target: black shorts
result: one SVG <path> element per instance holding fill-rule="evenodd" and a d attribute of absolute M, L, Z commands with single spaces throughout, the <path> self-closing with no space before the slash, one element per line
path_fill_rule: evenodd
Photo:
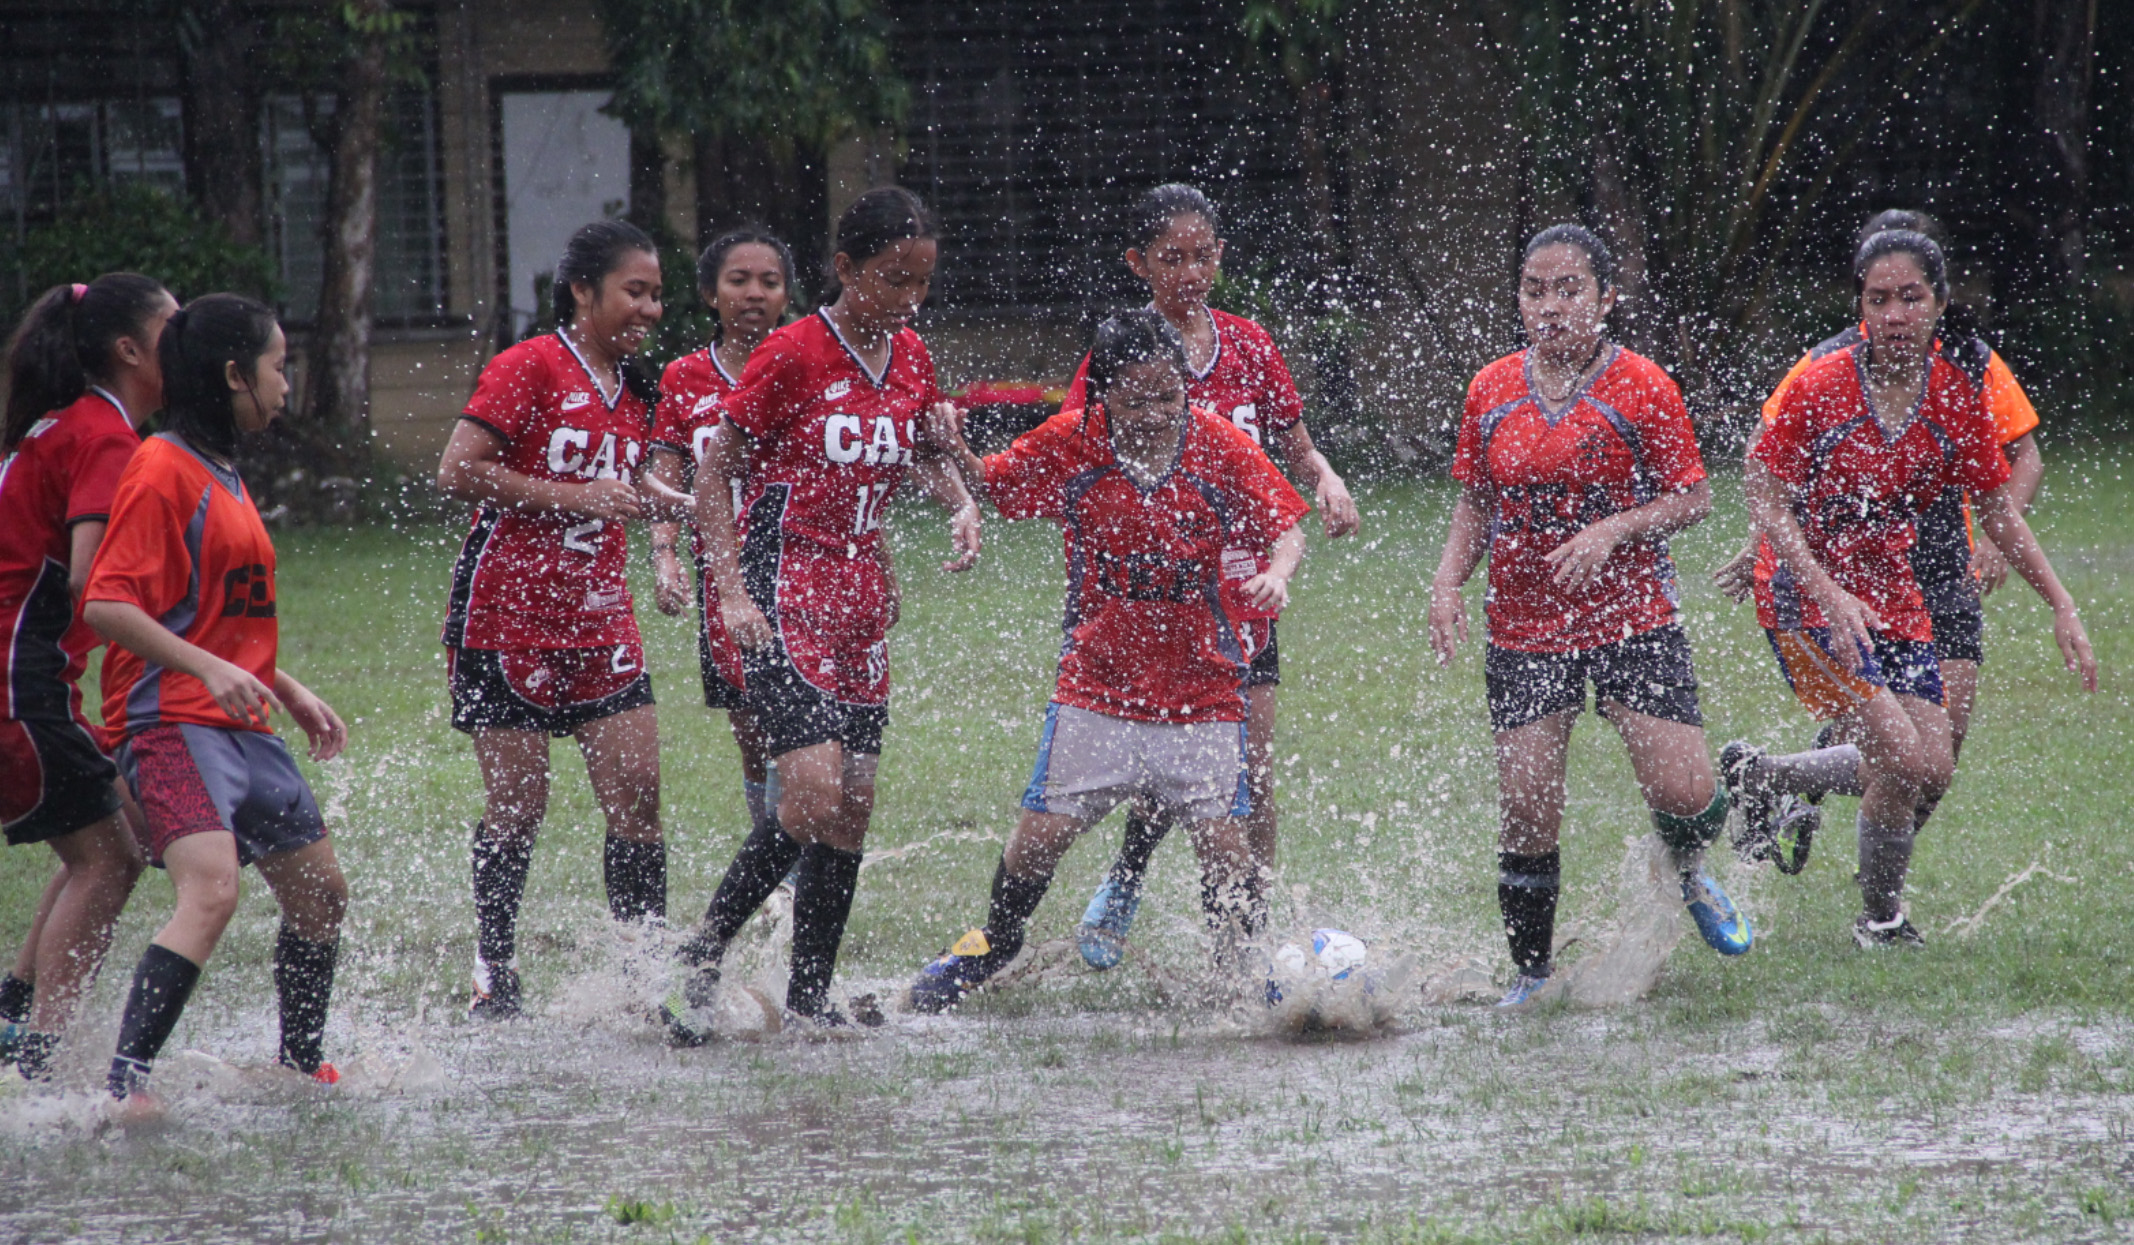
<path fill-rule="evenodd" d="M 708 643 L 700 632 L 699 641 L 700 666 L 705 704 L 709 709 L 730 711 L 747 707 L 746 689 L 728 680 L 713 657 Z"/>
<path fill-rule="evenodd" d="M 1959 578 L 1920 586 L 1931 619 L 1935 651 L 1939 661 L 1983 662 L 1984 621 L 1978 580 L 1967 573 Z"/>
<path fill-rule="evenodd" d="M 1690 645 L 1680 625 L 1672 624 L 1591 649 L 1558 653 L 1525 652 L 1489 646 L 1485 654 L 1485 677 L 1492 730 L 1502 733 L 1525 726 L 1564 710 L 1582 711 L 1585 706 L 1585 683 L 1592 682 L 1598 702 L 1615 702 L 1634 712 L 1690 726 L 1703 726 Z"/>
<path fill-rule="evenodd" d="M 805 679 L 791 661 L 781 640 L 767 646 L 744 654 L 746 706 L 755 712 L 757 724 L 766 741 L 766 754 L 774 758 L 795 750 L 834 740 L 849 752 L 879 755 L 888 719 L 888 705 L 842 702 Z"/>
<path fill-rule="evenodd" d="M 1267 641 L 1255 655 L 1248 669 L 1244 682 L 1246 687 L 1279 685 L 1281 679 L 1277 624 L 1273 619 L 1267 622 Z"/>
<path fill-rule="evenodd" d="M 447 648 L 454 728 L 469 733 L 486 728 L 543 732 L 559 738 L 572 735 L 589 722 L 654 704 L 651 682 L 645 669 L 641 644 L 631 643 L 590 648 L 510 649 Z"/>
<path fill-rule="evenodd" d="M 114 784 L 119 772 L 81 723 L 71 720 L 56 721 L 0 719 L 0 818 L 8 845 L 25 845 L 57 839 L 116 814 L 121 800 Z"/>

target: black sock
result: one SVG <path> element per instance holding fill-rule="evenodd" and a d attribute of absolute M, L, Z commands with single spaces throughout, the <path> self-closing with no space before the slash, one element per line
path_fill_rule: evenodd
<path fill-rule="evenodd" d="M 15 1062 L 18 1070 L 25 1080 L 36 1082 L 48 1080 L 51 1075 L 51 1061 L 61 1041 L 61 1034 L 29 1032 L 22 1035 L 18 1042 L 15 1054 Z"/>
<path fill-rule="evenodd" d="M 478 954 L 485 964 L 504 967 L 514 960 L 516 923 L 530 864 L 533 842 L 531 838 L 493 838 L 486 835 L 483 825 L 476 824 L 472 853 L 473 888 L 478 926 Z"/>
<path fill-rule="evenodd" d="M 648 917 L 665 918 L 667 896 L 667 850 L 664 841 L 642 842 L 623 839 L 610 835 L 604 842 L 604 875 L 612 917 L 619 921 L 641 920 Z"/>
<path fill-rule="evenodd" d="M 836 959 L 852 904 L 862 856 L 818 843 L 807 846 L 801 854 L 799 874 L 794 895 L 794 917 L 787 1008 L 797 1014 L 812 1017 L 824 1009 Z"/>
<path fill-rule="evenodd" d="M 280 1063 L 307 1074 L 317 1071 L 322 1061 L 321 1049 L 337 962 L 338 941 L 311 941 L 298 936 L 285 924 L 279 928 L 275 950 L 274 976 L 279 1002 L 281 1029 Z"/>
<path fill-rule="evenodd" d="M 1150 818 L 1144 818 L 1139 809 L 1129 806 L 1121 849 L 1112 866 L 1110 878 L 1123 885 L 1138 884 L 1144 876 L 1154 851 L 1172 829 L 1172 822 L 1168 814 L 1159 812 Z"/>
<path fill-rule="evenodd" d="M 1268 904 L 1262 879 L 1258 868 L 1250 868 L 1233 880 L 1218 879 L 1203 869 L 1201 885 L 1201 899 L 1205 920 L 1210 930 L 1220 934 L 1234 917 L 1244 937 L 1256 937 L 1267 926 Z"/>
<path fill-rule="evenodd" d="M 1937 809 L 1941 796 L 1930 799 L 1922 800 L 1915 810 L 1913 832 L 1915 836 L 1924 829 L 1928 821 Z"/>
<path fill-rule="evenodd" d="M 155 1059 L 172 1032 L 201 973 L 201 967 L 177 953 L 152 942 L 137 963 L 106 1085 L 113 1097 L 123 1099 L 145 1083 Z"/>
<path fill-rule="evenodd" d="M 1545 853 L 1530 855 L 1500 851 L 1498 896 L 1511 955 L 1521 974 L 1537 978 L 1549 976 L 1555 914 L 1560 887 L 1560 853 L 1556 849 Z"/>
<path fill-rule="evenodd" d="M 684 952 L 684 958 L 696 964 L 718 962 L 728 944 L 775 889 L 803 853 L 803 847 L 783 832 L 773 815 L 751 831 L 730 864 L 707 909 L 701 929 Z"/>
<path fill-rule="evenodd" d="M 985 931 L 990 949 L 986 957 L 993 971 L 1003 967 L 1019 953 L 1025 941 L 1027 923 L 1049 888 L 1051 878 L 1025 879 L 1009 874 L 1003 858 L 996 868 Z"/>
<path fill-rule="evenodd" d="M 0 979 L 0 1022 L 25 1023 L 29 1020 L 34 994 L 34 986 L 11 973 Z"/>

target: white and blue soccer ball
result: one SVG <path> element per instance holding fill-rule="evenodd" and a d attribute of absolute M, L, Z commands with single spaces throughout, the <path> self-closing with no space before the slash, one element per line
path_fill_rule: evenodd
<path fill-rule="evenodd" d="M 1284 945 L 1275 954 L 1274 961 L 1278 976 L 1299 983 L 1317 979 L 1339 983 L 1359 982 L 1369 992 L 1377 983 L 1367 974 L 1368 948 L 1364 941 L 1347 931 L 1325 928 L 1312 930 L 1310 951 L 1294 943 Z"/>

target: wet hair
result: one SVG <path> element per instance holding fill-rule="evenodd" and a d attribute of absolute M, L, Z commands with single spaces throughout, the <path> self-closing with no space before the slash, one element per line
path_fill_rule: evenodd
<path fill-rule="evenodd" d="M 91 383 L 108 376 L 113 348 L 121 337 L 137 336 L 169 295 L 161 284 L 145 276 L 124 272 L 103 275 L 84 285 L 58 285 L 45 292 L 30 308 L 7 344 L 8 397 L 4 425 L 4 452 L 12 452 L 38 419 L 79 399 Z"/>
<path fill-rule="evenodd" d="M 1925 212 L 1909 209 L 1886 209 L 1870 217 L 1854 234 L 1853 246 L 1856 250 L 1876 234 L 1892 230 L 1906 230 L 1924 235 L 1946 249 L 1946 233 L 1937 219 Z"/>
<path fill-rule="evenodd" d="M 1094 334 L 1087 371 L 1087 389 L 1092 401 L 1101 401 L 1126 367 L 1152 361 L 1167 361 L 1175 364 L 1182 379 L 1190 374 L 1185 344 L 1177 329 L 1155 310 L 1144 308 L 1117 312 L 1100 323 Z"/>
<path fill-rule="evenodd" d="M 897 185 L 875 187 L 861 194 L 838 216 L 834 252 L 846 256 L 856 265 L 869 261 L 900 242 L 938 237 L 938 224 L 933 214 L 915 193 Z M 826 305 L 842 296 L 842 287 L 833 266 L 823 300 Z"/>
<path fill-rule="evenodd" d="M 732 250 L 745 245 L 761 245 L 772 249 L 778 258 L 787 289 L 792 289 L 795 266 L 793 256 L 785 243 L 767 230 L 756 226 L 744 226 L 730 231 L 716 238 L 701 252 L 696 265 L 696 280 L 699 293 L 709 292 L 715 295 L 719 276 Z M 723 339 L 723 325 L 714 314 L 711 338 L 715 343 Z M 708 298 L 707 303 L 716 314 L 715 298 Z"/>
<path fill-rule="evenodd" d="M 1221 220 L 1216 206 L 1203 192 L 1192 186 L 1180 183 L 1169 183 L 1152 188 L 1138 197 L 1130 209 L 1128 220 L 1128 240 L 1136 249 L 1145 250 L 1167 232 L 1173 220 L 1181 215 L 1198 214 L 1206 220 L 1211 231 L 1221 236 Z"/>
<path fill-rule="evenodd" d="M 658 245 L 641 229 L 625 220 L 607 219 L 586 224 L 573 234 L 556 268 L 552 297 L 558 331 L 574 323 L 576 308 L 572 285 L 587 284 L 597 293 L 604 279 L 619 267 L 625 255 L 635 251 L 658 257 Z M 617 365 L 622 384 L 649 406 L 657 404 L 657 379 L 632 356 L 624 356 Z"/>
<path fill-rule="evenodd" d="M 238 435 L 234 411 L 234 396 L 226 381 L 226 365 L 234 363 L 245 378 L 254 380 L 259 358 L 266 351 L 276 324 L 273 310 L 253 298 L 233 293 L 215 293 L 198 298 L 178 310 L 166 326 L 158 347 L 164 382 L 163 430 L 178 434 L 194 448 L 229 458 L 235 457 Z"/>
<path fill-rule="evenodd" d="M 1600 290 L 1616 289 L 1617 271 L 1614 257 L 1604 242 L 1590 230 L 1577 224 L 1565 223 L 1551 226 L 1540 231 L 1527 243 L 1522 255 L 1522 266 L 1541 250 L 1558 245 L 1570 245 L 1584 252 Z"/>
<path fill-rule="evenodd" d="M 1856 297 L 1864 292 L 1866 275 L 1875 261 L 1891 255 L 1902 254 L 1911 256 L 1918 262 L 1937 298 L 1947 302 L 1949 291 L 1945 259 L 1941 247 L 1925 234 L 1908 229 L 1892 229 L 1875 233 L 1860 245 L 1855 254 L 1854 267 Z"/>

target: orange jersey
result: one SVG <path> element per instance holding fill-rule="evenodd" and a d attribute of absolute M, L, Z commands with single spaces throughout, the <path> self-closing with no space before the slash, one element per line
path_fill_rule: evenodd
<path fill-rule="evenodd" d="M 113 601 L 135 605 L 183 640 L 242 668 L 271 687 L 275 677 L 278 636 L 275 597 L 275 552 L 257 510 L 236 471 L 210 461 L 171 433 L 149 437 L 128 464 L 114 496 L 107 530 L 93 565 L 83 601 Z M 234 720 L 217 705 L 197 679 L 147 662 L 114 644 L 103 667 L 104 726 L 113 745 L 148 727 L 165 723 L 190 723 L 226 729 L 265 729 Z"/>
<path fill-rule="evenodd" d="M 1983 399 L 2001 445 L 2009 444 L 2032 432 L 2040 422 L 2034 407 L 2001 356 L 1990 349 L 1981 387 Z M 1762 406 L 1762 418 L 1766 426 L 1776 422 L 1787 390 L 1809 367 L 1825 356 L 1865 341 L 1864 327 L 1856 326 L 1811 348 L 1788 371 Z"/>

